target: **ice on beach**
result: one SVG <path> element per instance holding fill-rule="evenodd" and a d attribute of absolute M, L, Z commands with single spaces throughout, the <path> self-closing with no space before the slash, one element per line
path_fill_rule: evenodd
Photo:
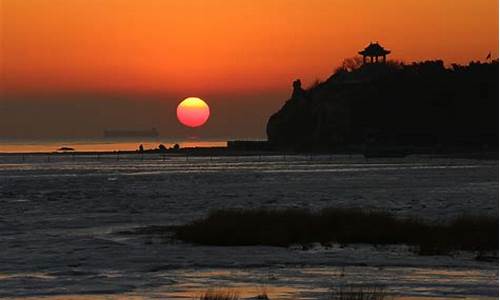
<path fill-rule="evenodd" d="M 211 285 L 248 286 L 266 285 L 276 288 L 276 294 L 286 298 L 287 291 L 301 295 L 319 295 L 338 281 L 368 282 L 376 278 L 395 293 L 447 297 L 477 297 L 498 295 L 498 262 L 481 262 L 466 254 L 430 257 L 417 256 L 403 246 L 376 247 L 368 245 L 322 247 L 317 245 L 306 249 L 263 247 L 210 247 L 168 242 L 157 236 L 123 236 L 117 232 L 145 226 L 180 224 L 202 217 L 211 209 L 228 207 L 297 207 L 315 209 L 326 207 L 357 207 L 386 210 L 400 216 L 420 216 L 436 222 L 465 213 L 497 215 L 498 209 L 498 161 L 436 158 L 414 156 L 403 159 L 365 159 L 361 157 L 335 156 L 175 157 L 163 158 L 154 154 L 140 158 L 131 154 L 117 160 L 113 157 L 60 157 L 49 162 L 42 157 L 2 157 L 0 161 L 0 297 L 79 294 L 184 295 Z M 335 276 L 343 270 L 346 274 L 341 278 Z"/>

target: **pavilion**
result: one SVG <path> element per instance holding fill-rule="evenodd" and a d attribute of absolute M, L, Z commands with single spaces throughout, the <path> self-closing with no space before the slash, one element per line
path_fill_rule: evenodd
<path fill-rule="evenodd" d="M 379 57 L 382 57 L 382 62 L 386 63 L 386 55 L 390 54 L 392 52 L 390 51 L 385 49 L 377 42 L 373 43 L 371 43 L 363 50 L 358 53 L 363 56 L 363 63 L 367 63 L 366 57 L 370 57 L 370 63 L 379 62 Z"/>

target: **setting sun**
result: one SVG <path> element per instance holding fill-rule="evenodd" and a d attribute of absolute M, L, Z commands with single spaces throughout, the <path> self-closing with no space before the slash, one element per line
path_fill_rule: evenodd
<path fill-rule="evenodd" d="M 179 104 L 177 108 L 177 117 L 180 122 L 184 125 L 190 127 L 197 127 L 201 126 L 206 123 L 210 115 L 210 111 L 209 107 L 206 102 L 199 98 L 195 97 L 188 97 Z"/>
<path fill-rule="evenodd" d="M 25 0 L 0 0 L 0 297 L 12 299 L 145 300 L 149 298 L 215 300 L 276 299 L 312 300 L 339 299 L 416 300 L 499 299 L 499 85 L 499 0 Z"/>

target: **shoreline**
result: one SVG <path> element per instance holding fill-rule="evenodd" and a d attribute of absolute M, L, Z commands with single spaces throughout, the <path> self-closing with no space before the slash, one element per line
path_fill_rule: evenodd
<path fill-rule="evenodd" d="M 307 155 L 311 156 L 332 155 L 342 155 L 363 156 L 367 159 L 374 158 L 403 158 L 418 155 L 427 156 L 433 158 L 454 158 L 498 160 L 499 156 L 499 151 L 451 151 L 447 152 L 421 151 L 410 152 L 403 155 L 399 154 L 393 155 L 393 153 L 378 153 L 375 155 L 361 151 L 345 151 L 345 149 L 338 151 L 319 151 L 301 152 L 289 150 L 254 150 L 232 149 L 228 147 L 185 147 L 187 148 L 161 150 L 155 149 L 150 149 L 142 151 L 136 150 L 93 151 L 61 151 L 19 152 L 0 152 L 0 157 L 29 156 L 54 156 L 63 157 L 86 156 L 99 156 L 134 155 L 146 156 L 157 155 L 164 157 L 193 156 L 256 156 L 294 156 Z"/>

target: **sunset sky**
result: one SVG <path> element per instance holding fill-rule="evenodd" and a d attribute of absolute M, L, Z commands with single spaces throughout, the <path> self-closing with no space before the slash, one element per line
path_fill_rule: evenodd
<path fill-rule="evenodd" d="M 498 58 L 498 0 L 394 0 L 364 1 L 340 0 L 257 0 L 253 1 L 223 0 L 0 0 L 0 72 L 1 77 L 0 124 L 0 138 L 43 138 L 100 136 L 105 128 L 158 128 L 162 135 L 176 137 L 195 135 L 203 137 L 264 137 L 266 119 L 288 99 L 293 79 L 301 78 L 306 86 L 315 80 L 327 78 L 344 58 L 353 56 L 371 41 L 378 41 L 393 53 L 388 57 L 409 62 L 427 59 L 443 59 L 447 63 L 467 63 L 472 60 L 483 60 L 490 51 L 494 58 Z M 211 105 L 212 116 L 208 123 L 194 132 L 182 127 L 176 120 L 175 110 L 178 103 L 188 95 L 204 98 Z"/>

